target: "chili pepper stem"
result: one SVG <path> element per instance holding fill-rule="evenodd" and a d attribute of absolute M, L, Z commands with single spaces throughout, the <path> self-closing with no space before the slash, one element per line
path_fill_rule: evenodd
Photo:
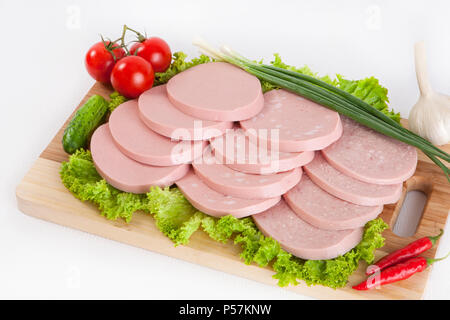
<path fill-rule="evenodd" d="M 446 259 L 450 254 L 450 252 L 448 252 L 444 257 L 431 259 L 432 258 L 428 258 L 426 259 L 427 263 L 427 266 L 429 266 L 438 261 L 440 261 Z"/>
<path fill-rule="evenodd" d="M 444 231 L 443 229 L 440 229 L 440 233 L 438 235 L 434 236 L 430 236 L 428 237 L 432 243 L 434 246 L 438 239 L 443 235 Z"/>

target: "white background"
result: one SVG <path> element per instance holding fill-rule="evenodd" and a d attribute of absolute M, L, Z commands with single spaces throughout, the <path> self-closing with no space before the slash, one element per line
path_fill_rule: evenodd
<path fill-rule="evenodd" d="M 271 58 L 272 53 L 279 52 L 287 63 L 300 66 L 306 64 L 319 73 L 340 73 L 351 79 L 374 75 L 388 88 L 392 106 L 405 117 L 418 97 L 413 62 L 413 43 L 424 38 L 427 43 L 431 81 L 437 90 L 450 94 L 450 18 L 450 1 L 315 1 L 217 1 L 188 1 L 184 0 L 156 1 L 12 1 L 0 0 L 0 26 L 2 47 L 0 51 L 1 132 L 0 185 L 0 298 L 202 298 L 293 299 L 306 298 L 279 288 L 264 285 L 56 225 L 23 215 L 16 207 L 15 187 L 76 105 L 94 82 L 85 71 L 83 63 L 84 55 L 90 45 L 99 40 L 99 33 L 112 38 L 119 37 L 122 25 L 126 23 L 135 28 L 167 39 L 173 51 L 182 50 L 192 55 L 198 54 L 190 42 L 194 36 L 200 35 L 217 45 L 226 43 L 251 58 Z M 425 294 L 426 298 L 450 298 L 450 259 L 435 265 Z M 447 224 L 447 233 L 441 242 L 438 257 L 450 251 L 450 228 Z"/>

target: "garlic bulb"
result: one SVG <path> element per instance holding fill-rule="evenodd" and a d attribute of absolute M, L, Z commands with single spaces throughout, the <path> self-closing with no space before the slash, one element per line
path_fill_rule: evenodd
<path fill-rule="evenodd" d="M 425 46 L 423 41 L 415 43 L 415 60 L 416 74 L 421 96 L 410 112 L 409 117 L 409 128 L 412 131 L 436 145 L 443 145 L 450 142 L 450 97 L 436 92 L 432 89 L 429 80 L 426 65 L 426 61 Z"/>

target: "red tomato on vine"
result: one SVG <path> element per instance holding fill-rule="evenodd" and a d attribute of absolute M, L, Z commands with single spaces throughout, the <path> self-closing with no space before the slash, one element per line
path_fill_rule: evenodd
<path fill-rule="evenodd" d="M 140 94 L 149 89 L 153 86 L 154 78 L 154 72 L 151 64 L 141 57 L 137 56 L 128 56 L 118 61 L 114 67 L 111 74 L 111 83 L 114 89 L 127 98 L 137 98 Z"/>
<path fill-rule="evenodd" d="M 85 59 L 85 65 L 88 72 L 95 80 L 105 83 L 109 83 L 111 73 L 117 61 L 123 58 L 126 54 L 124 49 L 117 44 L 110 41 L 102 41 L 95 44 L 90 48 L 86 54 Z"/>

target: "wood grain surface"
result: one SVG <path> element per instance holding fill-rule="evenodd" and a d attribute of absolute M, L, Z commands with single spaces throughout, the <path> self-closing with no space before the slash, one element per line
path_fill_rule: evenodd
<path fill-rule="evenodd" d="M 275 273 L 269 268 L 261 268 L 254 265 L 245 265 L 239 258 L 240 248 L 230 242 L 226 244 L 216 242 L 200 231 L 196 232 L 188 245 L 175 247 L 172 242 L 157 229 L 151 216 L 137 212 L 129 224 L 121 220 L 111 221 L 101 216 L 94 205 L 77 200 L 62 184 L 59 177 L 60 163 L 68 159 L 68 155 L 63 151 L 61 142 L 64 129 L 68 122 L 67 120 L 17 187 L 16 192 L 18 207 L 24 213 L 44 220 L 81 230 L 107 238 L 236 275 L 271 285 L 277 285 L 277 281 L 271 277 Z M 429 197 L 415 235 L 411 237 L 399 237 L 390 230 L 385 230 L 386 245 L 375 253 L 377 258 L 406 245 L 410 242 L 423 236 L 436 234 L 445 226 L 450 208 L 450 185 L 438 167 L 429 161 L 420 151 L 416 174 L 404 184 L 403 196 L 397 204 L 385 206 L 381 216 L 392 228 L 395 222 L 406 192 L 412 190 L 423 190 Z M 365 278 L 364 271 L 367 265 L 361 262 L 359 269 L 351 276 L 347 287 L 336 290 L 321 286 L 308 286 L 302 282 L 297 286 L 290 286 L 285 289 L 318 298 L 351 299 L 421 299 L 432 267 L 406 280 L 366 292 L 355 291 L 349 287 Z M 111 87 L 96 83 L 82 100 L 78 108 L 93 94 L 99 94 L 107 97 L 111 91 Z M 424 257 L 434 257 L 437 246 L 425 252 Z M 449 152 L 450 146 L 446 145 L 444 149 Z"/>

